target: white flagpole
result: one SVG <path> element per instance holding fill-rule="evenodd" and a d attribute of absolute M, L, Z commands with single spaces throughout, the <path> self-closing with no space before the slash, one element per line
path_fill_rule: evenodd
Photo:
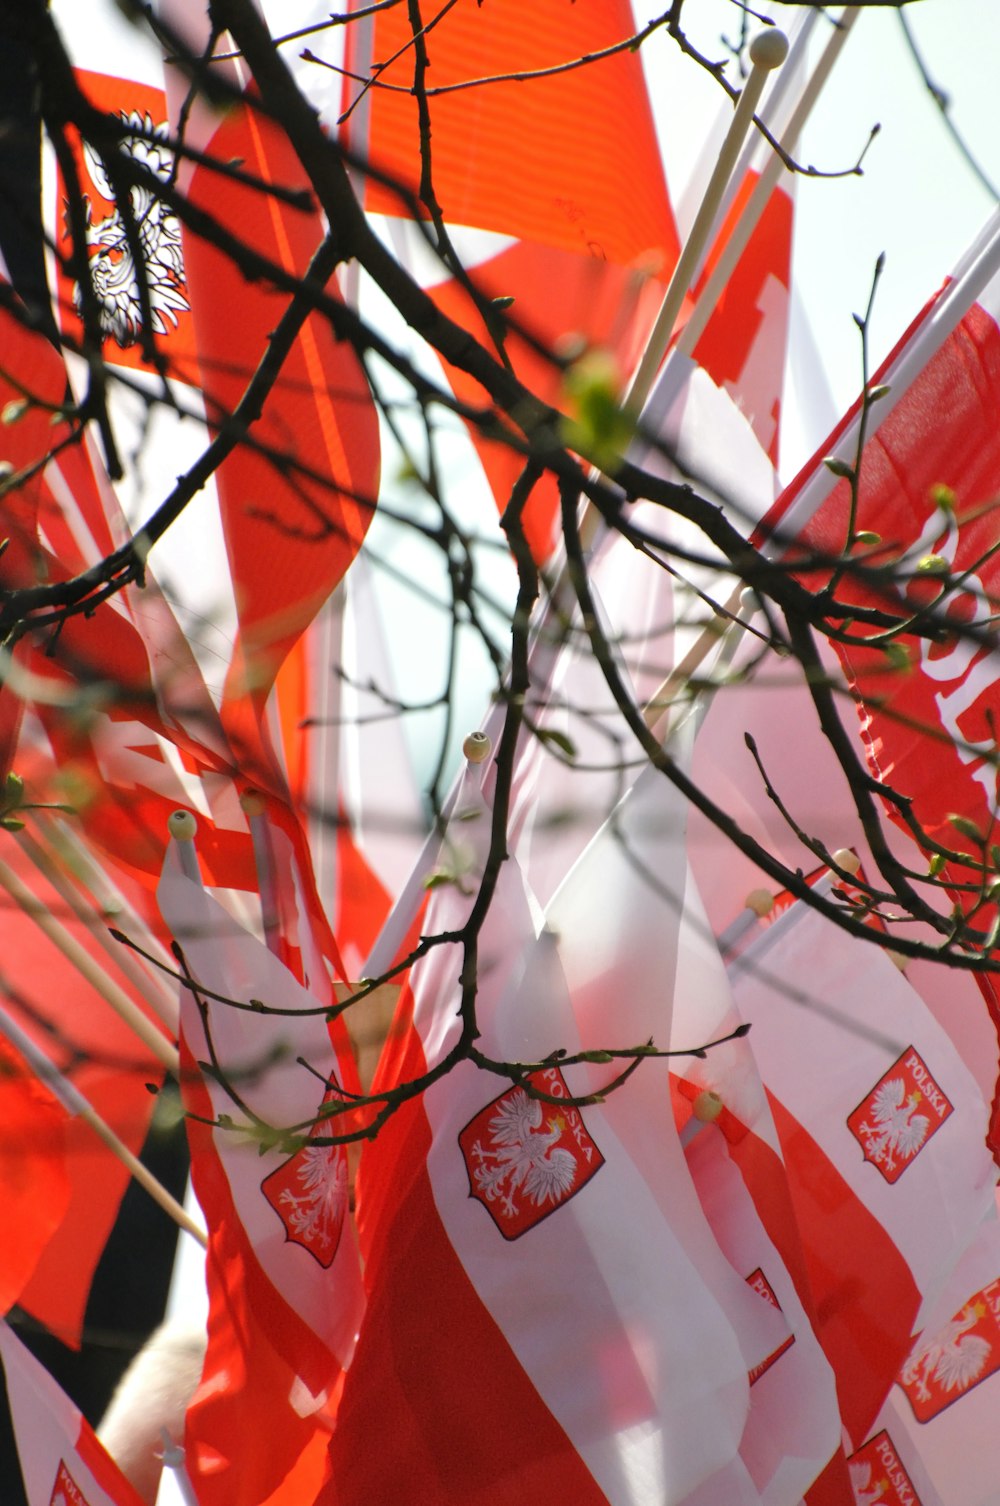
<path fill-rule="evenodd" d="M 53 1094 L 71 1116 L 81 1118 L 125 1167 L 130 1174 L 172 1219 L 203 1246 L 207 1248 L 207 1236 L 181 1205 L 123 1142 L 80 1092 L 6 1012 L 0 1006 L 0 1032 L 23 1057 L 33 1072 Z"/>
<path fill-rule="evenodd" d="M 170 1439 L 168 1434 L 164 1431 L 162 1457 L 164 1466 L 172 1472 L 172 1478 L 178 1495 L 185 1506 L 200 1506 L 186 1469 L 184 1448 Z"/>
<path fill-rule="evenodd" d="M 784 168 L 781 158 L 773 151 L 762 173 L 678 339 L 676 349 L 679 354 L 690 355 L 701 336 L 722 294 L 760 219 Z M 848 7 L 843 13 L 789 120 L 781 139 L 781 147 L 790 154 L 794 149 L 799 137 L 860 13 L 859 7 Z"/>
<path fill-rule="evenodd" d="M 673 335 L 674 327 L 718 219 L 720 208 L 769 75 L 784 62 L 788 52 L 788 38 L 782 30 L 772 27 L 758 34 L 750 45 L 751 72 L 737 101 L 735 110 L 689 235 L 675 267 L 644 350 L 622 399 L 622 406 L 639 413 L 648 398 Z M 599 526 L 599 514 L 589 502 L 584 505 L 580 521 L 580 541 L 585 551 L 591 546 Z M 566 570 L 564 565 L 552 594 L 557 601 L 565 589 Z"/>
<path fill-rule="evenodd" d="M 648 396 L 670 341 L 681 308 L 716 222 L 721 203 L 744 141 L 753 123 L 753 118 L 769 74 L 783 63 L 788 51 L 788 38 L 778 28 L 768 28 L 755 37 L 750 48 L 751 72 L 739 97 L 731 123 L 690 233 L 674 270 L 646 348 L 626 391 L 623 405 L 640 408 Z"/>
<path fill-rule="evenodd" d="M 248 791 L 240 796 L 240 803 L 250 828 L 261 909 L 261 917 L 264 940 L 267 947 L 274 955 L 280 955 L 280 924 L 271 840 L 262 797 L 256 791 Z M 177 836 L 171 827 L 172 835 Z"/>

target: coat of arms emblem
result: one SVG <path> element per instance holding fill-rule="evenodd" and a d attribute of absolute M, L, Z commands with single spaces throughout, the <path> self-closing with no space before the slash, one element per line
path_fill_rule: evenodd
<path fill-rule="evenodd" d="M 135 263 L 132 244 L 101 158 L 88 144 L 84 146 L 85 169 L 97 194 L 83 196 L 91 281 L 100 307 L 104 331 L 123 349 L 137 342 L 143 320 L 138 280 L 140 272 Z M 136 245 L 140 251 L 152 331 L 163 336 L 176 326 L 179 314 L 189 309 L 184 280 L 180 225 L 175 215 L 146 184 L 130 188 L 130 202 Z M 167 181 L 173 172 L 173 159 L 166 122 L 156 123 L 148 113 L 134 110 L 117 112 L 125 133 L 122 137 L 123 150 L 154 176 Z M 96 198 L 111 205 L 110 213 L 95 215 Z M 74 287 L 74 305 L 80 309 L 80 289 Z"/>
<path fill-rule="evenodd" d="M 83 70 L 77 75 L 93 104 L 114 120 L 120 131 L 115 157 L 108 163 L 87 141 L 72 140 L 78 176 L 89 278 L 97 304 L 106 356 L 118 365 L 138 367 L 144 363 L 144 334 L 169 339 L 169 357 L 185 381 L 196 381 L 194 337 L 184 266 L 180 221 L 156 188 L 156 179 L 169 186 L 175 178 L 176 166 L 163 89 Z M 56 274 L 61 324 L 76 338 L 80 337 L 81 292 L 72 263 L 68 205 L 72 192 L 59 171 L 56 190 L 61 220 Z"/>
<path fill-rule="evenodd" d="M 951 1320 L 940 1329 L 920 1335 L 900 1373 L 898 1383 L 904 1391 L 918 1422 L 926 1423 L 977 1385 L 988 1379 L 1000 1369 L 1000 1279 L 975 1294 Z"/>
<path fill-rule="evenodd" d="M 847 1125 L 863 1149 L 865 1159 L 877 1168 L 886 1181 L 894 1184 L 953 1111 L 953 1106 L 933 1078 L 925 1063 L 914 1048 L 908 1047 L 848 1118 Z"/>
<path fill-rule="evenodd" d="M 50 1501 L 50 1506 L 88 1506 L 87 1500 L 66 1467 L 64 1461 L 60 1460 L 56 1477 Z"/>
<path fill-rule="evenodd" d="M 307 1143 L 262 1181 L 260 1189 L 285 1226 L 286 1241 L 301 1245 L 323 1268 L 329 1268 L 335 1259 L 349 1202 L 347 1153 L 342 1145 L 316 1145 Z"/>
<path fill-rule="evenodd" d="M 921 1506 L 920 1500 L 906 1471 L 900 1461 L 887 1431 L 883 1429 L 847 1460 L 856 1506 Z"/>
<path fill-rule="evenodd" d="M 458 1136 L 469 1176 L 470 1194 L 484 1205 L 504 1239 L 516 1239 L 578 1193 L 605 1163 L 578 1110 L 568 1104 L 554 1104 L 532 1096 L 525 1087 L 515 1086 L 485 1106 Z M 552 1097 L 568 1099 L 572 1096 L 558 1068 L 547 1068 L 531 1075 L 526 1081 Z"/>

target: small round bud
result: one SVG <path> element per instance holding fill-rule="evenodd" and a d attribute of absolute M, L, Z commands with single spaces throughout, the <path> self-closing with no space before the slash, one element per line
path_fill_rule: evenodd
<path fill-rule="evenodd" d="M 490 754 L 492 745 L 489 737 L 483 731 L 474 731 L 467 736 L 463 743 L 463 753 L 470 764 L 477 764 L 484 762 Z"/>
<path fill-rule="evenodd" d="M 239 797 L 242 810 L 248 818 L 255 818 L 263 815 L 266 807 L 264 797 L 256 789 L 246 789 Z"/>
<path fill-rule="evenodd" d="M 171 813 L 167 820 L 169 834 L 175 841 L 193 841 L 197 830 L 197 822 L 193 814 L 185 810 L 178 810 Z"/>
<path fill-rule="evenodd" d="M 770 70 L 781 66 L 787 57 L 789 46 L 788 37 L 778 27 L 768 27 L 757 35 L 750 44 L 750 61 L 756 66 Z"/>
<path fill-rule="evenodd" d="M 774 907 L 774 896 L 767 890 L 763 888 L 758 888 L 753 890 L 746 896 L 745 907 L 750 910 L 760 918 L 765 918 L 771 913 Z"/>
<path fill-rule="evenodd" d="M 707 1124 L 714 1123 L 719 1117 L 724 1106 L 721 1096 L 713 1090 L 702 1090 L 694 1100 L 692 1106 L 693 1115 L 699 1122 Z"/>
<path fill-rule="evenodd" d="M 854 852 L 849 849 L 843 848 L 835 851 L 832 855 L 832 863 L 845 872 L 856 875 L 862 866 L 860 860 Z"/>

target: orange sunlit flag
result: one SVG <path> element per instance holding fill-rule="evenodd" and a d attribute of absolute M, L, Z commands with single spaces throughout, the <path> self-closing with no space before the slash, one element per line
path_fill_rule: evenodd
<path fill-rule="evenodd" d="M 679 250 L 639 57 L 627 48 L 583 67 L 517 82 L 486 82 L 430 97 L 434 189 L 447 222 L 495 231 L 625 266 L 655 250 L 671 263 Z M 433 91 L 497 75 L 529 74 L 599 53 L 630 37 L 634 28 L 628 0 L 607 0 L 599 6 L 569 6 L 565 0 L 535 0 L 528 20 L 518 0 L 483 5 L 461 0 L 424 37 L 430 63 L 426 84 Z M 372 93 L 368 154 L 378 169 L 415 191 L 419 182 L 419 118 L 416 98 L 376 85 Z M 379 75 L 379 84 L 411 87 L 415 56 L 405 6 L 382 11 L 375 20 L 372 57 L 396 59 Z M 372 212 L 400 214 L 398 196 L 369 181 L 365 207 Z"/>
<path fill-rule="evenodd" d="M 469 0 L 460 0 L 425 34 L 431 91 L 491 77 L 494 80 L 429 96 L 432 174 L 436 196 L 448 226 L 467 226 L 512 237 L 512 243 L 470 269 L 487 296 L 514 297 L 511 318 L 549 349 L 562 337 L 586 329 L 590 343 L 611 348 L 628 370 L 655 315 L 658 293 L 650 294 L 650 271 L 666 279 L 678 257 L 679 243 L 667 194 L 640 57 L 627 48 L 579 67 L 516 81 L 494 79 L 495 74 L 531 74 L 603 52 L 633 35 L 634 24 L 627 0 L 607 0 L 599 6 L 568 6 L 564 0 L 536 0 L 527 25 L 523 6 L 508 0 L 482 7 Z M 413 192 L 421 179 L 418 103 L 408 91 L 413 85 L 414 53 L 404 7 L 393 7 L 374 16 L 371 30 L 351 27 L 349 71 L 367 74 L 371 59 L 392 59 L 348 123 L 348 146 Z M 558 368 L 512 333 L 505 346 L 517 375 L 545 401 L 559 401 L 560 379 Z M 524 519 L 536 556 L 549 553 L 556 510 L 555 487 L 542 483 L 536 490 Z M 519 461 L 505 446 L 483 443 L 479 450 L 499 506 L 504 507 Z M 482 338 L 485 332 L 470 299 L 454 281 L 443 279 L 431 292 L 443 310 Z M 365 206 L 369 212 L 405 217 L 406 206 L 388 187 L 368 179 Z M 461 372 L 448 371 L 458 397 L 482 404 L 483 391 Z M 345 107 L 357 93 L 357 83 L 348 82 Z"/>

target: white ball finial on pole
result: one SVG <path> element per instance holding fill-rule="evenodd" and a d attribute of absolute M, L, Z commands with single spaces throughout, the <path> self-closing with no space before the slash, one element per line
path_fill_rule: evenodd
<path fill-rule="evenodd" d="M 168 817 L 167 824 L 170 836 L 176 841 L 186 842 L 194 840 L 197 830 L 197 822 L 193 814 L 185 810 L 176 810 Z"/>
<path fill-rule="evenodd" d="M 463 753 L 469 763 L 474 765 L 482 763 L 489 757 L 492 747 L 490 738 L 483 731 L 474 731 L 467 736 L 463 743 Z"/>
<path fill-rule="evenodd" d="M 640 410 L 650 392 L 702 255 L 715 225 L 726 189 L 770 73 L 784 61 L 788 51 L 788 38 L 778 28 L 770 27 L 755 37 L 750 49 L 752 69 L 737 100 L 733 117 L 687 240 L 676 265 L 647 345 L 625 395 L 624 404 Z"/>
<path fill-rule="evenodd" d="M 197 830 L 197 820 L 191 812 L 184 810 L 175 810 L 167 819 L 168 832 L 175 843 L 181 868 L 186 877 L 201 885 L 201 876 L 194 841 Z"/>
<path fill-rule="evenodd" d="M 788 37 L 781 29 L 772 26 L 765 29 L 756 35 L 750 45 L 749 54 L 751 62 L 754 66 L 770 71 L 782 65 L 787 58 L 789 47 Z"/>

